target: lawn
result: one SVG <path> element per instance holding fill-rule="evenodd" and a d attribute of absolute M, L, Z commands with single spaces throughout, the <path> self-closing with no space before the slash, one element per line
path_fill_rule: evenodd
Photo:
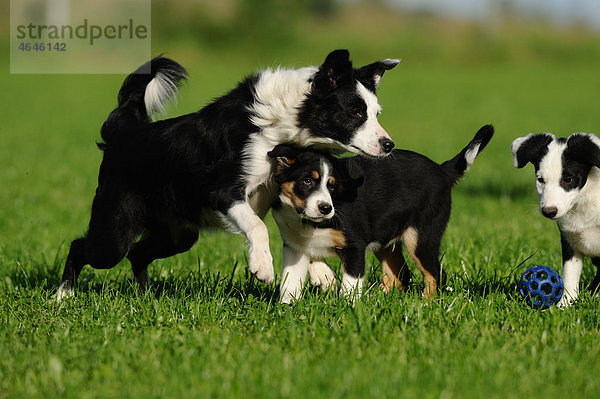
<path fill-rule="evenodd" d="M 454 189 L 452 217 L 444 239 L 442 264 L 449 274 L 449 289 L 430 302 L 421 297 L 422 280 L 415 267 L 410 291 L 385 295 L 377 289 L 382 275 L 374 258 L 369 254 L 367 279 L 370 289 L 354 307 L 336 295 L 308 288 L 304 300 L 291 306 L 277 304 L 278 288 L 257 283 L 248 273 L 246 243 L 241 237 L 219 231 L 202 233 L 197 244 L 187 253 L 153 263 L 149 270 L 155 286 L 151 293 L 137 293 L 127 261 L 107 272 L 84 268 L 77 298 L 57 304 L 54 298 L 70 241 L 86 230 L 101 154 L 96 147 L 100 126 L 114 106 L 123 76 L 0 75 L 3 102 L 0 154 L 0 398 L 31 397 L 217 397 L 414 398 L 599 397 L 598 360 L 599 356 L 600 300 L 586 294 L 569 310 L 532 311 L 519 298 L 515 283 L 527 266 L 538 263 L 561 269 L 559 234 L 553 222 L 543 219 L 537 209 L 532 168 L 512 169 L 510 141 L 529 132 L 550 131 L 563 136 L 575 131 L 600 132 L 598 97 L 600 86 L 598 38 L 582 32 L 516 29 L 512 26 L 481 34 L 462 24 L 435 21 L 396 27 L 387 19 L 371 33 L 378 41 L 356 37 L 343 23 L 353 17 L 333 21 L 330 31 L 323 22 L 296 25 L 312 33 L 294 42 L 295 48 L 277 47 L 254 50 L 231 45 L 222 50 L 198 46 L 189 38 L 173 41 L 157 38 L 153 45 L 157 54 L 164 51 L 188 67 L 191 79 L 172 115 L 193 111 L 225 91 L 258 66 L 318 64 L 332 47 L 348 47 L 357 65 L 388 57 L 404 58 L 402 63 L 383 77 L 379 94 L 383 110 L 379 120 L 400 147 L 422 152 L 440 163 L 456 154 L 483 124 L 493 123 L 497 133 L 468 174 Z M 267 219 L 276 271 L 280 273 L 281 240 L 270 215 Z M 591 282 L 596 269 L 586 260 L 582 278 L 583 286 Z M 6 39 L 1 45 L 3 65 L 8 65 Z M 339 261 L 332 259 L 331 264 L 339 272 Z"/>

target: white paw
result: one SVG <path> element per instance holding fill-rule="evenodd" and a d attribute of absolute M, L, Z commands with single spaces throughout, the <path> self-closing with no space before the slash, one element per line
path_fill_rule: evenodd
<path fill-rule="evenodd" d="M 564 294 L 560 300 L 557 304 L 557 307 L 560 309 L 565 309 L 571 306 L 572 302 L 572 300 L 568 295 Z"/>
<path fill-rule="evenodd" d="M 332 269 L 328 266 L 326 262 L 320 261 L 314 261 L 309 264 L 308 269 L 310 276 L 310 283 L 315 286 L 320 286 L 324 292 L 325 291 L 336 287 L 337 283 L 336 275 Z"/>
<path fill-rule="evenodd" d="M 286 290 L 281 293 L 280 302 L 280 303 L 284 304 L 288 304 L 288 305 L 292 303 L 300 300 L 302 296 L 302 292 L 296 293 L 295 295 L 292 293 Z"/>
<path fill-rule="evenodd" d="M 257 247 L 255 248 L 251 248 L 249 252 L 249 267 L 252 274 L 260 281 L 267 284 L 271 284 L 274 280 L 274 272 L 272 256 L 268 248 L 264 249 L 264 248 Z"/>
<path fill-rule="evenodd" d="M 56 300 L 59 304 L 64 298 L 71 298 L 75 296 L 74 290 L 69 281 L 64 281 L 59 287 L 56 294 Z"/>
<path fill-rule="evenodd" d="M 356 278 L 346 274 L 344 274 L 342 281 L 341 289 L 341 293 L 346 299 L 354 301 L 362 296 L 362 290 L 363 286 L 364 278 Z"/>
<path fill-rule="evenodd" d="M 560 309 L 565 309 L 571 306 L 573 302 L 577 299 L 578 295 L 578 291 L 573 289 L 569 290 L 565 289 L 561 298 L 557 305 Z"/>

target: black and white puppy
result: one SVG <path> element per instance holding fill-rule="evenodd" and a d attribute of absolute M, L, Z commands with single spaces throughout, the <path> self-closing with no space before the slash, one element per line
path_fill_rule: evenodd
<path fill-rule="evenodd" d="M 347 50 L 336 50 L 329 54 L 320 67 L 266 70 L 250 76 L 237 85 L 233 90 L 196 112 L 170 119 L 152 122 L 152 115 L 163 110 L 167 102 L 175 96 L 179 85 L 187 77 L 184 68 L 170 59 L 157 57 L 126 78 L 119 92 L 117 108 L 111 112 L 101 130 L 103 142 L 98 145 L 104 151 L 88 232 L 72 242 L 57 296 L 73 295 L 76 280 L 83 266 L 88 264 L 96 268 L 111 268 L 126 256 L 130 260 L 135 278 L 144 287 L 148 281 L 147 267 L 154 260 L 187 251 L 197 239 L 199 228 L 219 226 L 245 235 L 249 245 L 249 269 L 260 281 L 271 283 L 274 276 L 267 229 L 262 219 L 277 196 L 277 189 L 272 183 L 271 161 L 266 153 L 280 143 L 293 143 L 301 147 L 315 145 L 328 151 L 351 151 L 365 156 L 378 157 L 389 153 L 395 145 L 376 119 L 380 110 L 375 91 L 384 72 L 395 67 L 399 60 L 387 59 L 354 70 Z"/>
<path fill-rule="evenodd" d="M 579 285 L 584 256 L 589 256 L 598 270 L 596 276 L 590 287 L 593 292 L 597 291 L 600 280 L 600 139 L 593 134 L 575 133 L 566 138 L 557 138 L 549 133 L 540 133 L 518 138 L 513 141 L 511 148 L 514 167 L 521 168 L 530 162 L 534 165 L 540 212 L 546 217 L 556 221 L 561 237 L 563 265 L 562 275 L 566 291 L 558 304 L 562 307 L 568 306 L 578 297 Z"/>
<path fill-rule="evenodd" d="M 493 135 L 493 126 L 487 125 L 480 129 L 472 140 L 458 155 L 440 165 L 419 153 L 395 149 L 388 157 L 381 159 L 369 159 L 361 157 L 336 158 L 307 149 L 300 149 L 287 145 L 276 146 L 269 154 L 275 161 L 275 180 L 280 186 L 279 204 L 274 205 L 272 212 L 284 240 L 281 302 L 288 303 L 300 297 L 308 270 L 313 283 L 329 286 L 334 283 L 334 274 L 324 261 L 326 256 L 339 256 L 343 269 L 342 292 L 349 296 L 361 294 L 365 270 L 365 255 L 367 250 L 372 250 L 380 261 L 384 272 L 383 288 L 387 291 L 393 288 L 403 289 L 409 283 L 410 275 L 399 242 L 403 243 L 409 255 L 423 276 L 425 283 L 424 296 L 431 299 L 445 279 L 439 260 L 440 243 L 451 213 L 451 189 L 469 168 Z"/>

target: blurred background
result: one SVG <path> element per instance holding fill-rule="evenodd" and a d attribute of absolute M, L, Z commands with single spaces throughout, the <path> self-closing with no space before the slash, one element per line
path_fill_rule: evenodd
<path fill-rule="evenodd" d="M 170 115 L 192 112 L 233 87 L 235 83 L 255 70 L 279 65 L 293 67 L 320 64 L 332 49 L 348 48 L 356 67 L 384 58 L 402 58 L 401 64 L 383 77 L 378 94 L 383 110 L 380 121 L 399 147 L 422 152 L 438 162 L 450 158 L 467 143 L 480 126 L 491 122 L 496 128 L 496 136 L 455 192 L 453 215 L 447 236 L 448 244 L 459 246 L 451 251 L 469 262 L 485 255 L 487 263 L 502 263 L 507 269 L 540 247 L 550 250 L 538 261 L 558 265 L 561 257 L 554 225 L 538 215 L 532 170 L 513 170 L 509 147 L 513 139 L 531 132 L 550 131 L 562 137 L 576 131 L 600 132 L 598 97 L 600 93 L 600 2 L 593 0 L 232 0 L 211 1 L 152 0 L 152 56 L 164 53 L 187 67 L 191 81 L 182 88 L 178 105 L 171 108 Z M 67 243 L 86 228 L 101 155 L 95 146 L 103 120 L 114 107 L 124 75 L 8 75 L 8 29 L 4 29 L 0 41 L 4 72 L 0 77 L 3 105 L 0 141 L 0 252 L 11 266 L 14 261 L 61 265 Z M 211 251 L 198 253 L 200 264 L 220 263 L 227 272 L 233 261 L 244 258 L 245 244 L 241 238 L 230 235 L 205 236 Z M 1 24 L 8 27 L 8 2 L 1 2 L 0 13 Z M 276 237 L 272 249 L 277 258 L 279 251 Z M 481 254 L 481 248 L 497 248 L 489 254 Z M 229 240 L 238 240 L 234 251 Z M 465 248 L 473 248 L 472 257 Z"/>

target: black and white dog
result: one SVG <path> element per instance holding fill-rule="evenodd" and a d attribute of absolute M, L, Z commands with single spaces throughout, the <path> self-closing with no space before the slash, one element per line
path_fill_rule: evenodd
<path fill-rule="evenodd" d="M 336 50 L 329 54 L 321 67 L 266 70 L 246 78 L 234 89 L 197 112 L 175 118 L 151 122 L 153 114 L 164 109 L 166 103 L 176 95 L 178 86 L 187 77 L 184 68 L 170 59 L 157 57 L 125 79 L 118 96 L 118 107 L 111 112 L 101 130 L 103 142 L 98 145 L 104 151 L 88 232 L 72 242 L 57 296 L 73 295 L 76 280 L 83 266 L 88 264 L 96 268 L 111 268 L 126 256 L 130 260 L 135 278 L 144 287 L 148 281 L 147 266 L 154 260 L 187 251 L 197 239 L 199 228 L 218 226 L 246 235 L 249 246 L 249 269 L 260 281 L 272 283 L 274 276 L 267 229 L 262 219 L 277 196 L 277 189 L 272 183 L 272 167 L 267 152 L 280 143 L 293 143 L 301 147 L 315 145 L 328 151 L 349 151 L 366 156 L 377 157 L 389 154 L 395 144 L 376 119 L 380 109 L 375 91 L 384 72 L 395 67 L 400 61 L 388 58 L 354 70 L 347 50 Z M 151 69 L 151 74 L 135 73 Z"/>
<path fill-rule="evenodd" d="M 528 135 L 514 140 L 511 147 L 514 167 L 521 168 L 530 162 L 534 165 L 540 212 L 546 217 L 556 221 L 561 237 L 563 265 L 562 275 L 564 282 L 565 292 L 558 305 L 562 307 L 568 306 L 577 298 L 584 256 L 589 256 L 598 270 L 596 276 L 590 287 L 593 292 L 597 292 L 600 280 L 600 139 L 593 134 L 576 133 L 566 138 L 557 138 L 548 132 Z"/>
<path fill-rule="evenodd" d="M 401 241 L 425 280 L 424 296 L 431 299 L 445 279 L 439 260 L 439 251 L 442 237 L 448 222 L 451 210 L 451 189 L 469 168 L 493 135 L 493 126 L 487 125 L 480 129 L 472 140 L 458 155 L 440 165 L 418 153 L 396 149 L 383 159 L 368 159 L 363 157 L 337 158 L 308 149 L 301 149 L 288 145 L 277 146 L 269 154 L 275 161 L 275 180 L 280 186 L 279 203 L 274 205 L 272 211 L 284 241 L 281 301 L 287 303 L 300 298 L 308 271 L 313 284 L 328 287 L 334 284 L 335 276 L 323 259 L 328 256 L 339 256 L 343 265 L 342 293 L 350 296 L 361 294 L 365 270 L 365 255 L 367 250 L 372 250 L 381 263 L 384 274 L 383 287 L 386 292 L 393 288 L 403 289 L 409 283 L 410 275 L 400 245 Z"/>

